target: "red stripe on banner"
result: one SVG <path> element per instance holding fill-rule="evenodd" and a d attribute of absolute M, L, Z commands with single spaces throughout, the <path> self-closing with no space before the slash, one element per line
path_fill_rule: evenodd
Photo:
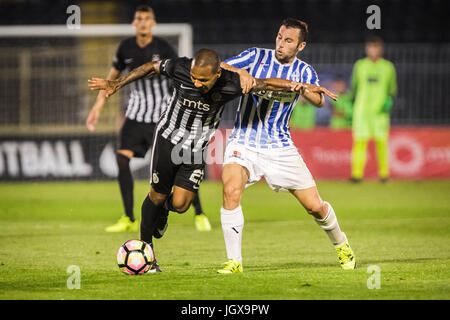
<path fill-rule="evenodd" d="M 389 142 L 390 156 L 389 160 L 390 166 L 390 177 L 394 179 L 441 178 L 450 178 L 450 127 L 391 127 Z M 326 128 L 317 128 L 310 131 L 291 130 L 291 136 L 293 140 L 309 169 L 316 179 L 346 179 L 350 177 L 351 167 L 351 160 L 352 138 L 351 130 L 341 130 L 337 131 Z M 368 148 L 367 161 L 364 178 L 378 178 L 378 169 L 374 143 L 370 141 Z M 220 179 L 222 164 L 216 162 L 208 165 L 208 178 L 213 179 Z M 216 133 L 216 139 L 222 140 L 225 147 L 227 132 L 223 129 Z"/>

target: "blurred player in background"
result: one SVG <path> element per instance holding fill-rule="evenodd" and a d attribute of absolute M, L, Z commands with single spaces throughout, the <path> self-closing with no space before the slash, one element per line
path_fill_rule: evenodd
<path fill-rule="evenodd" d="M 342 77 L 337 77 L 332 84 L 332 91 L 339 95 L 339 99 L 336 101 L 332 101 L 332 105 L 333 111 L 332 117 L 330 121 L 330 127 L 333 129 L 346 129 L 351 128 L 353 111 L 352 95 L 347 88 L 346 80 Z"/>
<path fill-rule="evenodd" d="M 370 36 L 366 42 L 365 50 L 367 57 L 359 60 L 354 64 L 351 81 L 351 89 L 354 96 L 353 129 L 353 140 L 351 181 L 358 182 L 362 180 L 367 157 L 367 149 L 368 141 L 373 138 L 375 141 L 379 173 L 379 177 L 382 182 L 386 182 L 389 177 L 388 141 L 390 122 L 390 113 L 397 90 L 396 73 L 393 63 L 382 58 L 383 54 L 383 42 L 381 38 L 377 36 Z"/>
<path fill-rule="evenodd" d="M 116 159 L 119 170 L 118 179 L 125 213 L 116 224 L 109 226 L 104 230 L 108 232 L 139 231 L 139 223 L 135 219 L 133 211 L 134 201 L 134 183 L 130 167 L 130 160 L 134 157 L 144 157 L 152 144 L 155 126 L 167 105 L 163 98 L 169 93 L 170 85 L 169 80 L 163 76 L 158 75 L 149 79 L 141 79 L 132 84 L 131 93 L 126 111 L 126 118 L 120 132 L 120 145 L 116 155 Z M 161 38 L 152 35 L 152 29 L 156 24 L 155 16 L 152 8 L 146 5 L 141 5 L 136 8 L 133 25 L 136 29 L 136 36 L 121 41 L 107 79 L 114 80 L 125 70 L 130 71 L 147 62 L 177 57 L 177 53 L 168 42 Z M 88 116 L 86 123 L 88 129 L 93 132 L 106 99 L 104 91 L 100 91 L 93 107 Z M 195 209 L 195 224 L 198 231 L 209 231 L 211 227 L 207 217 L 203 212 L 198 193 L 193 202 Z"/>
<path fill-rule="evenodd" d="M 195 55 L 194 59 L 184 57 L 147 63 L 114 81 L 95 78 L 89 80 L 89 86 L 94 90 L 106 89 L 108 96 L 127 84 L 142 78 L 162 74 L 173 80 L 173 90 L 168 107 L 157 125 L 152 152 L 151 170 L 152 174 L 151 189 L 142 206 L 141 239 L 153 246 L 153 237 L 161 239 L 168 225 L 168 211 L 183 213 L 188 209 L 197 192 L 200 184 L 203 179 L 207 146 L 210 139 L 218 127 L 225 104 L 251 89 L 256 90 L 291 91 L 300 92 L 306 85 L 282 79 L 251 79 L 249 88 L 244 84 L 242 88 L 239 74 L 220 68 L 220 60 L 215 50 L 201 49 Z M 316 86 L 307 86 L 313 92 L 323 92 L 333 97 L 326 89 Z M 152 272 L 162 272 L 159 266 L 156 262 L 152 268 Z"/>
<path fill-rule="evenodd" d="M 221 220 L 228 260 L 218 273 L 226 274 L 243 272 L 241 246 L 244 217 L 240 202 L 244 188 L 258 181 L 264 176 L 267 182 L 274 191 L 289 191 L 302 205 L 329 237 L 336 250 L 340 265 L 344 269 L 355 269 L 355 257 L 345 235 L 340 229 L 335 213 L 331 205 L 320 198 L 315 182 L 297 149 L 291 140 L 288 124 L 291 113 L 299 98 L 299 93 L 278 93 L 267 91 L 246 94 L 240 102 L 233 131 L 229 138 L 225 153 L 222 175 L 223 187 L 223 205 L 221 209 Z M 307 23 L 290 18 L 283 21 L 276 38 L 276 49 L 251 48 L 232 58 L 224 61 L 230 66 L 246 70 L 252 76 L 257 78 L 276 77 L 315 85 L 319 85 L 319 80 L 316 72 L 311 66 L 295 57 L 305 48 L 308 30 Z M 299 92 L 308 102 L 317 107 L 321 107 L 325 101 L 322 93 L 306 90 Z"/>
<path fill-rule="evenodd" d="M 293 109 L 292 112 L 289 123 L 290 128 L 302 130 L 311 130 L 315 128 L 315 124 L 316 116 L 315 118 L 316 107 L 310 103 L 300 95 L 299 100 Z"/>

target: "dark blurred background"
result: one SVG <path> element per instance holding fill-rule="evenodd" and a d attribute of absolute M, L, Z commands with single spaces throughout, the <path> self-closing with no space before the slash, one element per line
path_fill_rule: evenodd
<path fill-rule="evenodd" d="M 105 9 L 102 13 L 99 9 L 94 18 L 89 11 L 89 17 L 82 17 L 82 22 L 87 19 L 101 22 L 129 23 L 132 19 L 135 7 L 140 4 L 149 4 L 154 8 L 158 21 L 162 23 L 175 23 L 184 22 L 191 23 L 194 29 L 194 44 L 269 43 L 273 41 L 280 22 L 287 17 L 296 17 L 309 23 L 311 33 L 310 41 L 336 44 L 363 41 L 367 17 L 366 8 L 372 4 L 379 5 L 382 13 L 382 28 L 379 32 L 387 42 L 414 42 L 441 43 L 450 41 L 450 21 L 448 17 L 450 2 L 443 0 L 411 0 L 407 1 L 395 0 L 375 1 L 343 0 L 199 0 L 107 1 L 77 1 L 1 0 L 0 5 L 0 24 L 5 25 L 46 24 L 65 24 L 66 20 L 65 10 L 71 4 L 85 5 L 94 3 L 99 4 L 98 9 L 103 5 Z"/>

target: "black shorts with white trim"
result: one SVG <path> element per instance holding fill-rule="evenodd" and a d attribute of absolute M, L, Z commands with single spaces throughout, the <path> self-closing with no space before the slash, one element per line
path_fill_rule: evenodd
<path fill-rule="evenodd" d="M 155 138 L 155 142 L 152 150 L 151 177 L 151 184 L 153 189 L 159 193 L 169 195 L 173 186 L 177 186 L 195 193 L 198 192 L 199 185 L 204 178 L 205 163 L 202 151 L 194 153 L 188 150 L 182 148 L 182 143 L 175 145 L 158 134 Z"/>

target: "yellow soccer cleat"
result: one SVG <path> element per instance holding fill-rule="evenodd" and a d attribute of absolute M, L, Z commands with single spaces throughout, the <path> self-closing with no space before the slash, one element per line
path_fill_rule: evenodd
<path fill-rule="evenodd" d="M 195 215 L 195 225 L 197 230 L 200 231 L 209 231 L 211 230 L 211 226 L 209 221 L 206 215 L 202 213 L 203 214 Z"/>
<path fill-rule="evenodd" d="M 140 230 L 140 224 L 138 220 L 133 221 L 135 222 L 131 222 L 130 220 L 131 224 L 128 231 L 135 232 L 139 232 Z"/>
<path fill-rule="evenodd" d="M 349 245 L 347 238 L 346 236 L 345 238 L 346 240 L 344 244 L 335 247 L 341 268 L 345 270 L 351 270 L 355 269 L 356 265 L 356 259 L 354 254 L 353 251 Z"/>
<path fill-rule="evenodd" d="M 118 221 L 116 224 L 109 226 L 104 230 L 107 232 L 124 232 L 131 231 L 136 232 L 134 231 L 139 231 L 139 223 L 136 219 L 133 223 L 128 216 L 122 216 Z"/>
<path fill-rule="evenodd" d="M 225 263 L 223 268 L 217 271 L 217 273 L 222 274 L 241 273 L 243 272 L 243 268 L 241 263 L 237 260 L 235 259 L 231 259 Z"/>

